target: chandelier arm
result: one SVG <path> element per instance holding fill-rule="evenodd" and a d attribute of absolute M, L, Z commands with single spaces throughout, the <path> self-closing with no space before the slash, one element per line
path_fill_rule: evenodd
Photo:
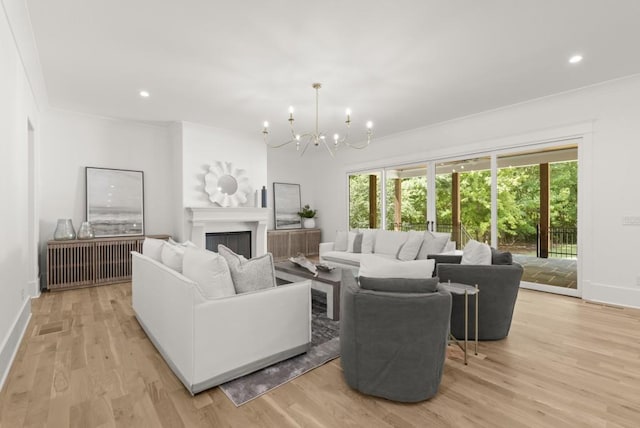
<path fill-rule="evenodd" d="M 334 153 L 331 148 L 329 144 L 330 143 L 327 143 L 326 139 L 321 140 L 323 141 L 324 145 L 333 159 L 334 156 Z"/>
<path fill-rule="evenodd" d="M 271 144 L 265 141 L 268 147 L 273 148 L 280 148 L 292 143 L 294 143 L 296 142 L 295 138 L 293 139 L 292 139 L 280 144 Z"/>
<path fill-rule="evenodd" d="M 309 138 L 304 145 L 302 152 L 300 154 L 301 158 L 304 155 L 310 145 L 312 141 L 311 138 Z M 311 135 L 309 134 L 304 134 L 307 135 Z"/>

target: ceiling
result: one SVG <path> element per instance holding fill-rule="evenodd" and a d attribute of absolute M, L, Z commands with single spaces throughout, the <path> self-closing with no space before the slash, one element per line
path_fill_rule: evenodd
<path fill-rule="evenodd" d="M 377 137 L 440 122 L 640 72 L 637 43 L 640 38 L 640 0 L 482 0 L 398 0 L 393 2 L 351 1 L 250 0 L 231 2 L 204 0 L 161 1 L 153 0 L 27 0 L 50 106 L 104 116 L 150 121 L 183 120 L 260 135 L 263 120 L 270 120 L 273 140 L 285 139 L 288 131 L 288 106 L 294 105 L 299 132 L 312 129 L 314 110 L 313 82 L 320 82 L 320 128 L 331 135 L 343 125 L 345 107 L 352 110 L 352 138 L 372 119 Z M 568 64 L 568 58 L 578 52 L 585 57 L 580 64 Z M 144 100 L 138 94 L 143 88 L 152 95 Z"/>

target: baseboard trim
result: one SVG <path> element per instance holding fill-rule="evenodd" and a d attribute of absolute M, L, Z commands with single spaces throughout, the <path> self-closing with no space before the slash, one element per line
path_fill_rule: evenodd
<path fill-rule="evenodd" d="M 583 298 L 586 301 L 609 305 L 639 309 L 640 307 L 640 287 L 636 288 L 615 286 L 607 284 L 597 283 L 589 281 L 584 281 Z"/>
<path fill-rule="evenodd" d="M 9 332 L 5 338 L 0 348 L 0 391 L 3 387 L 15 358 L 21 342 L 25 333 L 31 317 L 31 299 L 25 299 L 25 301 Z"/>
<path fill-rule="evenodd" d="M 38 277 L 38 278 L 28 282 L 28 290 L 29 290 L 28 294 L 29 294 L 31 298 L 39 298 L 41 294 L 40 285 L 40 277 Z"/>

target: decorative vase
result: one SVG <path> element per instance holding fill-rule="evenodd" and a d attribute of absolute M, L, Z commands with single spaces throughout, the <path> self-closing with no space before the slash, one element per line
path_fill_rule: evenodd
<path fill-rule="evenodd" d="M 261 204 L 262 208 L 266 208 L 267 206 L 267 191 L 265 186 L 263 186 L 261 190 Z"/>
<path fill-rule="evenodd" d="M 81 224 L 81 226 L 78 231 L 77 236 L 78 239 L 92 239 L 95 237 L 94 232 L 92 225 L 88 222 L 86 221 Z"/>
<path fill-rule="evenodd" d="M 54 240 L 72 240 L 76 239 L 76 233 L 74 228 L 72 224 L 72 219 L 58 219 L 56 228 L 54 234 Z"/>
<path fill-rule="evenodd" d="M 315 218 L 304 218 L 303 221 L 303 227 L 306 228 L 310 229 L 311 228 L 315 228 Z"/>

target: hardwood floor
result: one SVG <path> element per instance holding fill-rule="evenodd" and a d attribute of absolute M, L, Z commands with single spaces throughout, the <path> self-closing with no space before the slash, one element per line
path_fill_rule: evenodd
<path fill-rule="evenodd" d="M 400 404 L 365 396 L 351 390 L 343 381 L 339 358 L 237 409 L 217 387 L 192 398 L 166 365 L 137 323 L 130 305 L 130 283 L 45 294 L 33 301 L 33 316 L 13 367 L 0 396 L 0 426 L 4 428 L 25 426 L 74 427 L 146 426 L 153 427 L 297 427 L 365 427 L 485 426 L 489 427 L 640 426 L 640 311 L 589 304 L 577 299 L 524 290 L 520 291 L 510 336 L 502 341 L 481 343 L 479 357 L 471 357 L 467 367 L 455 355 L 447 360 L 443 380 L 438 395 L 429 401 L 418 404 Z"/>

